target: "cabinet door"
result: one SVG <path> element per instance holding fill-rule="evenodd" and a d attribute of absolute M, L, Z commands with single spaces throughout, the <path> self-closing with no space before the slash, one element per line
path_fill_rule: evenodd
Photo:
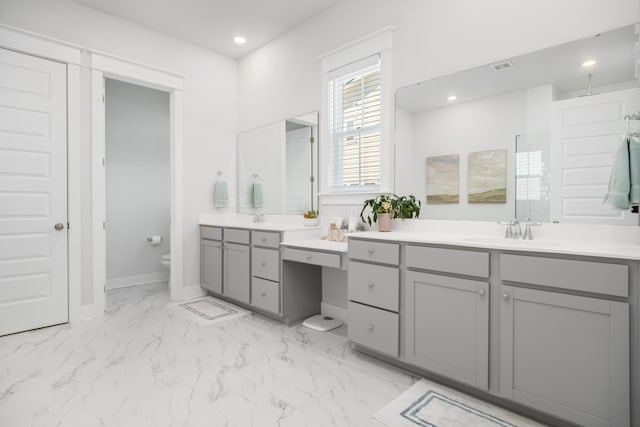
<path fill-rule="evenodd" d="M 500 353 L 500 391 L 503 396 L 518 402 L 584 426 L 628 426 L 630 422 L 629 365 L 629 308 L 627 303 L 528 289 L 502 286 Z"/>
<path fill-rule="evenodd" d="M 222 270 L 222 243 L 218 241 L 203 240 L 201 242 L 201 286 L 204 288 L 216 293 L 221 294 L 222 290 L 223 268 Z"/>
<path fill-rule="evenodd" d="M 224 242 L 224 287 L 223 291 L 224 295 L 242 302 L 250 303 L 250 251 L 249 246 L 245 245 L 233 244 Z"/>
<path fill-rule="evenodd" d="M 406 351 L 407 362 L 421 367 L 433 372 L 482 389 L 488 389 L 489 304 L 489 283 L 458 278 L 408 271 L 407 275 L 405 299 L 406 315 L 405 323 Z"/>

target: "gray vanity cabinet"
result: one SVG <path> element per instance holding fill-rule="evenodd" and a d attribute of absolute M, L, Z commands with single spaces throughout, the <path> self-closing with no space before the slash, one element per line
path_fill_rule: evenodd
<path fill-rule="evenodd" d="M 250 300 L 251 272 L 250 255 L 250 237 L 249 230 L 226 228 L 224 230 L 223 257 L 223 295 L 241 302 L 249 304 Z"/>
<path fill-rule="evenodd" d="M 201 266 L 201 286 L 210 291 L 220 294 L 222 293 L 223 276 L 222 261 L 222 242 L 218 241 L 213 241 L 202 239 L 201 242 L 201 257 L 202 261 Z"/>
<path fill-rule="evenodd" d="M 350 340 L 360 345 L 396 358 L 399 356 L 399 276 L 399 245 L 394 243 L 360 241 L 355 239 L 349 242 L 349 255 L 351 260 L 349 264 L 348 275 L 348 311 L 349 321 L 348 336 Z"/>
<path fill-rule="evenodd" d="M 482 389 L 488 390 L 489 320 L 489 283 L 474 280 L 409 271 L 406 277 L 406 291 L 405 356 L 407 362 L 439 374 Z"/>
<path fill-rule="evenodd" d="M 407 268 L 404 290 L 405 330 L 405 358 L 407 362 L 439 374 L 484 390 L 488 390 L 489 350 L 489 284 L 487 279 L 489 272 L 489 258 L 487 252 L 407 245 Z M 479 280 L 432 273 L 432 272 L 455 273 L 479 277 L 485 280 Z"/>
<path fill-rule="evenodd" d="M 500 316 L 500 394 L 509 399 L 584 426 L 630 426 L 630 414 L 629 303 L 610 298 L 628 294 L 627 265 L 610 263 L 507 254 L 501 254 L 502 277 Z M 580 286 L 598 293 L 596 297 L 576 295 L 568 292 Z M 543 289 L 533 289 L 534 284 L 548 285 Z M 600 271 L 611 271 L 605 280 Z M 534 276 L 531 272 L 537 269 L 541 273 Z M 519 287 L 521 282 L 528 287 Z"/>
<path fill-rule="evenodd" d="M 249 246 L 224 242 L 224 282 L 223 295 L 245 303 L 250 303 L 250 250 Z"/>
<path fill-rule="evenodd" d="M 280 273 L 281 262 L 279 245 L 280 247 L 281 235 L 277 232 L 259 231 L 251 230 L 252 241 L 251 256 L 252 260 L 251 265 L 251 304 L 255 307 L 276 314 L 280 314 L 280 292 L 281 288 Z"/>
<path fill-rule="evenodd" d="M 626 426 L 630 425 L 629 414 L 629 308 L 627 303 L 521 288 L 502 286 L 500 370 L 500 391 L 503 396 L 526 405 L 585 426 Z"/>
<path fill-rule="evenodd" d="M 218 294 L 222 294 L 223 280 L 223 268 L 222 229 L 218 227 L 200 226 L 201 246 L 201 287 Z"/>

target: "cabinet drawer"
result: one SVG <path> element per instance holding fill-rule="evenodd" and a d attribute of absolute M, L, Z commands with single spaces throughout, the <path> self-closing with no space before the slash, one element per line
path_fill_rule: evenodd
<path fill-rule="evenodd" d="M 590 292 L 623 297 L 628 297 L 629 289 L 628 266 L 624 265 L 599 262 L 562 259 L 508 254 L 502 254 L 500 258 L 501 280 L 541 285 L 578 291 Z"/>
<path fill-rule="evenodd" d="M 280 267 L 279 250 L 253 247 L 252 250 L 252 259 L 251 264 L 253 276 L 275 281 L 279 281 L 280 277 Z"/>
<path fill-rule="evenodd" d="M 350 258 L 376 262 L 381 263 L 395 265 L 399 265 L 399 245 L 394 243 L 385 243 L 362 240 L 354 239 L 350 240 L 348 245 L 349 255 Z"/>
<path fill-rule="evenodd" d="M 368 264 L 354 261 L 350 263 L 348 271 L 348 298 L 350 300 L 382 308 L 393 311 L 399 311 L 399 272 L 398 268 Z"/>
<path fill-rule="evenodd" d="M 229 242 L 244 244 L 249 244 L 250 240 L 250 234 L 249 230 L 242 229 L 224 228 L 224 241 Z"/>
<path fill-rule="evenodd" d="M 407 247 L 407 267 L 412 268 L 430 270 L 465 275 L 487 278 L 489 277 L 489 254 L 485 252 L 452 249 L 438 248 L 409 245 Z"/>
<path fill-rule="evenodd" d="M 361 345 L 388 355 L 397 358 L 399 354 L 399 315 L 353 302 L 348 302 L 348 315 L 349 319 L 348 336 L 351 341 Z"/>
<path fill-rule="evenodd" d="M 283 259 L 293 261 L 310 264 L 323 266 L 337 268 L 341 268 L 340 255 L 309 250 L 297 249 L 285 247 L 283 254 Z"/>
<path fill-rule="evenodd" d="M 254 277 L 252 279 L 252 305 L 258 308 L 275 313 L 279 313 L 279 291 L 280 287 L 279 283 Z"/>
<path fill-rule="evenodd" d="M 251 231 L 251 240 L 254 245 L 267 247 L 274 248 L 279 248 L 280 242 L 280 233 L 276 232 Z"/>
<path fill-rule="evenodd" d="M 222 240 L 223 233 L 222 232 L 222 228 L 218 227 L 204 226 L 200 226 L 200 236 L 202 239 L 213 240 Z"/>

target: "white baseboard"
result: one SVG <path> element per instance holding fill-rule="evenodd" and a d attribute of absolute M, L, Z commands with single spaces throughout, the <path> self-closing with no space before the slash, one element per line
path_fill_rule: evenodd
<path fill-rule="evenodd" d="M 128 276 L 107 279 L 106 288 L 108 290 L 127 287 L 160 282 L 169 280 L 169 271 L 159 271 L 161 272 L 145 273 L 147 274 Z"/>
<path fill-rule="evenodd" d="M 348 313 L 347 309 L 339 306 L 322 302 L 321 305 L 321 314 L 325 316 L 329 316 L 340 320 L 347 325 L 348 321 Z"/>
<path fill-rule="evenodd" d="M 198 285 L 194 285 L 192 286 L 188 286 L 182 289 L 182 299 L 184 300 L 191 299 L 207 295 L 207 293 L 205 289 Z"/>

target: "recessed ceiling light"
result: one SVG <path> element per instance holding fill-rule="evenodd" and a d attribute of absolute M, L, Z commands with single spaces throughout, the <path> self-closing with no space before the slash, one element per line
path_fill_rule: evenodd
<path fill-rule="evenodd" d="M 583 62 L 582 66 L 585 67 L 590 67 L 596 64 L 596 61 L 594 60 L 590 60 Z"/>
<path fill-rule="evenodd" d="M 452 95 L 447 98 L 450 101 L 454 101 L 458 98 L 454 95 Z"/>
<path fill-rule="evenodd" d="M 236 44 L 245 44 L 247 40 L 245 37 L 241 36 L 235 36 L 233 40 Z"/>

